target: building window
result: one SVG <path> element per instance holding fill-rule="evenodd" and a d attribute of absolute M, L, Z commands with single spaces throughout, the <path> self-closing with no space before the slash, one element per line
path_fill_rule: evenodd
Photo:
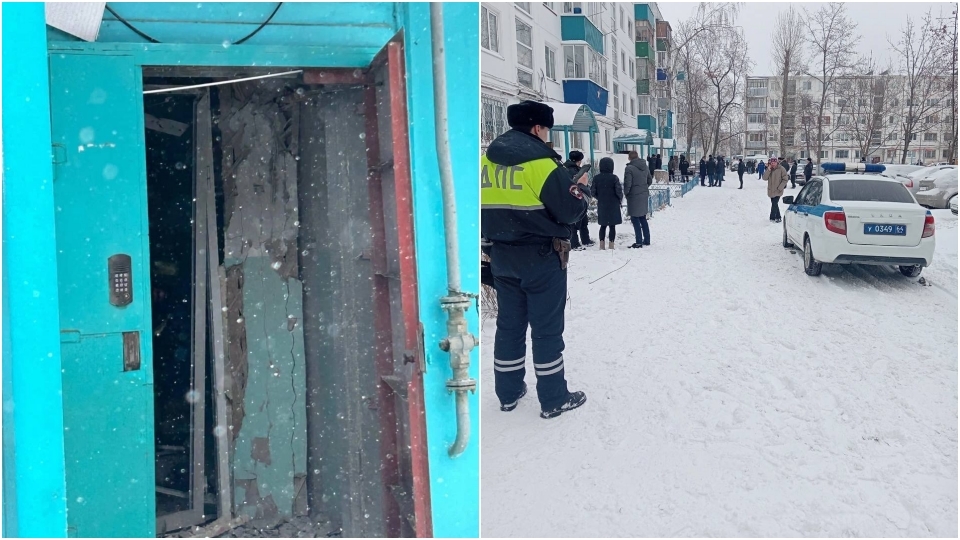
<path fill-rule="evenodd" d="M 626 54 L 624 50 L 620 50 L 621 58 L 621 67 L 622 71 L 626 74 L 627 72 L 627 67 Z"/>
<path fill-rule="evenodd" d="M 751 142 L 763 142 L 764 140 L 764 134 L 762 133 L 749 133 L 748 136 L 748 141 Z"/>
<path fill-rule="evenodd" d="M 926 102 L 927 106 L 934 106 L 938 105 L 940 99 L 932 98 L 931 99 L 927 99 Z"/>
<path fill-rule="evenodd" d="M 605 147 L 608 152 L 612 151 L 612 142 L 611 133 L 609 129 L 604 129 L 605 139 Z"/>
<path fill-rule="evenodd" d="M 807 156 L 806 151 L 802 150 L 801 149 L 799 158 L 806 158 Z"/>
<path fill-rule="evenodd" d="M 849 116 L 838 116 L 837 121 L 837 125 L 840 126 L 844 126 L 849 125 Z"/>
<path fill-rule="evenodd" d="M 553 12 L 556 13 L 556 3 L 552 2 L 544 2 L 543 5 Z"/>
<path fill-rule="evenodd" d="M 532 27 L 516 18 L 517 59 L 518 65 L 518 83 L 533 89 L 533 78 L 532 74 L 533 68 Z"/>
<path fill-rule="evenodd" d="M 616 110 L 619 110 L 619 88 L 618 86 L 615 82 L 613 85 L 613 91 L 612 91 L 614 99 L 614 104 L 613 108 Z"/>
<path fill-rule="evenodd" d="M 611 54 L 613 73 L 614 77 L 618 76 L 617 75 L 618 67 L 618 51 L 617 42 L 615 36 L 611 34 Z"/>
<path fill-rule="evenodd" d="M 626 22 L 625 12 L 623 8 L 621 6 L 619 10 L 620 16 L 620 27 L 626 31 L 627 31 Z"/>
<path fill-rule="evenodd" d="M 900 135 L 896 132 L 892 132 L 888 134 L 887 140 L 891 141 L 898 140 Z"/>
<path fill-rule="evenodd" d="M 498 136 L 506 131 L 506 109 L 507 105 L 506 101 L 484 94 L 481 101 L 482 107 L 481 111 L 482 115 L 481 121 L 482 125 L 482 143 L 485 147 Z"/>
<path fill-rule="evenodd" d="M 928 159 L 932 159 L 936 158 L 936 150 L 924 150 L 924 158 Z"/>
<path fill-rule="evenodd" d="M 803 81 L 802 88 L 804 90 L 811 90 L 812 88 L 812 82 L 810 81 Z"/>
<path fill-rule="evenodd" d="M 835 150 L 835 156 L 833 156 L 837 159 L 849 159 L 849 150 Z"/>
<path fill-rule="evenodd" d="M 910 141 L 917 141 L 918 135 L 917 133 L 912 133 L 910 137 Z"/>
<path fill-rule="evenodd" d="M 748 80 L 748 88 L 763 88 L 763 89 L 767 88 L 767 80 L 763 79 Z"/>
<path fill-rule="evenodd" d="M 827 116 L 823 116 L 822 118 L 821 116 L 822 123 L 823 125 L 827 125 L 827 126 L 831 125 L 831 117 Z"/>
<path fill-rule="evenodd" d="M 855 150 L 855 159 L 860 159 L 862 156 L 862 154 L 860 150 Z"/>
<path fill-rule="evenodd" d="M 547 77 L 552 80 L 556 80 L 556 55 L 555 50 L 548 46 L 545 46 L 545 69 Z"/>
<path fill-rule="evenodd" d="M 499 53 L 499 34 L 498 17 L 496 13 L 487 9 L 487 7 L 482 7 L 481 12 L 481 46 L 485 49 Z"/>
<path fill-rule="evenodd" d="M 838 98 L 837 101 L 837 106 L 841 107 L 842 108 L 846 106 L 847 104 L 847 100 L 842 98 Z"/>
<path fill-rule="evenodd" d="M 761 108 L 765 108 L 765 99 L 761 98 L 748 98 L 748 107 L 754 109 Z"/>
<path fill-rule="evenodd" d="M 571 149 L 584 149 L 583 143 L 582 132 L 570 132 Z"/>
<path fill-rule="evenodd" d="M 574 8 L 579 8 L 582 13 L 582 8 L 583 2 L 563 2 L 563 13 L 573 13 Z"/>
<path fill-rule="evenodd" d="M 892 115 L 888 117 L 888 124 L 891 125 L 895 125 L 896 123 L 896 117 Z"/>
<path fill-rule="evenodd" d="M 635 79 L 635 61 L 631 59 L 629 63 L 629 74 L 631 79 Z"/>
<path fill-rule="evenodd" d="M 944 159 L 948 159 L 950 156 L 950 150 L 946 149 L 945 148 L 942 152 L 942 158 Z"/>
<path fill-rule="evenodd" d="M 774 126 L 779 125 L 779 122 L 780 118 L 776 116 L 772 116 L 769 120 L 769 124 Z"/>
<path fill-rule="evenodd" d="M 886 155 L 888 159 L 894 158 L 896 155 L 897 150 L 893 149 L 890 149 L 886 150 Z"/>
<path fill-rule="evenodd" d="M 747 114 L 748 120 L 747 118 L 748 123 L 765 123 L 765 114 Z"/>
<path fill-rule="evenodd" d="M 938 134 L 934 132 L 935 133 L 926 132 L 928 133 L 924 133 L 924 139 L 922 139 L 926 142 L 936 142 L 938 138 Z"/>
<path fill-rule="evenodd" d="M 780 100 L 776 99 L 771 99 L 770 101 L 769 99 L 770 107 L 773 108 L 780 108 Z"/>
<path fill-rule="evenodd" d="M 631 117 L 635 116 L 635 100 L 632 98 L 630 98 L 630 113 Z"/>
<path fill-rule="evenodd" d="M 829 151 L 825 150 L 822 150 L 820 153 L 820 158 L 823 159 L 827 159 L 828 157 Z"/>
<path fill-rule="evenodd" d="M 572 46 L 568 45 L 564 46 L 565 66 L 564 78 L 575 78 L 579 79 L 586 78 L 585 63 L 584 53 L 585 49 L 583 46 Z"/>
<path fill-rule="evenodd" d="M 515 2 L 515 4 L 519 9 L 528 14 L 531 14 L 531 10 L 530 5 L 532 3 L 526 2 Z"/>

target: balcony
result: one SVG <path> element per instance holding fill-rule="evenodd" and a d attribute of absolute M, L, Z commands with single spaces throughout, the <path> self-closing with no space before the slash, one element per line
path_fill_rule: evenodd
<path fill-rule="evenodd" d="M 764 88 L 748 88 L 747 93 L 748 97 L 766 97 L 768 94 L 768 90 L 765 86 Z"/>
<path fill-rule="evenodd" d="M 650 58 L 650 49 L 649 42 L 644 41 L 635 42 L 635 53 L 637 58 Z"/>
<path fill-rule="evenodd" d="M 757 114 L 764 114 L 768 111 L 766 107 L 758 107 L 748 106 L 747 108 L 747 112 L 748 114 L 752 113 Z"/>
<path fill-rule="evenodd" d="M 637 118 L 637 127 L 640 129 L 646 129 L 651 132 L 656 133 L 657 129 L 657 120 L 655 116 L 651 115 L 639 115 Z"/>
<path fill-rule="evenodd" d="M 561 41 L 585 41 L 596 51 L 603 54 L 604 50 L 604 37 L 602 33 L 586 16 L 580 15 L 561 15 Z"/>
<path fill-rule="evenodd" d="M 564 103 L 586 104 L 592 111 L 601 115 L 607 115 L 608 91 L 603 88 L 592 81 L 587 79 L 567 79 L 562 82 L 564 97 Z"/>
<path fill-rule="evenodd" d="M 658 37 L 656 41 L 656 47 L 658 52 L 666 52 L 669 47 L 669 43 L 667 39 Z"/>
<path fill-rule="evenodd" d="M 638 79 L 636 82 L 637 95 L 650 95 L 650 79 Z"/>
<path fill-rule="evenodd" d="M 747 123 L 746 131 L 766 131 L 766 125 L 762 123 Z"/>
<path fill-rule="evenodd" d="M 765 141 L 747 141 L 744 146 L 748 149 L 763 149 L 767 146 Z"/>

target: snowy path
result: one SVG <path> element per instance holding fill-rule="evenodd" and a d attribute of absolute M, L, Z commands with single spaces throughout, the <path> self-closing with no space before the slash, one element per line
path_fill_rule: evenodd
<path fill-rule="evenodd" d="M 958 252 L 957 219 L 948 211 L 937 211 L 936 263 L 921 274 L 932 284 L 926 288 L 886 267 L 825 267 L 817 279 L 804 275 L 801 256 L 781 248 L 781 225 L 769 223 L 765 184 L 751 178 L 740 191 L 733 181 L 721 188 L 698 188 L 649 221 L 654 245 L 642 250 L 625 249 L 633 239 L 629 223 L 617 228 L 622 238 L 617 250 L 572 253 L 566 325 L 566 371 L 571 390 L 584 390 L 589 398 L 584 408 L 550 421 L 539 419 L 528 347 L 528 394 L 513 413 L 500 413 L 493 390 L 492 345 L 496 322 L 486 321 L 482 333 L 482 535 L 496 537 L 737 536 L 957 536 L 957 464 Z M 626 266 L 594 284 L 588 283 L 628 261 Z"/>

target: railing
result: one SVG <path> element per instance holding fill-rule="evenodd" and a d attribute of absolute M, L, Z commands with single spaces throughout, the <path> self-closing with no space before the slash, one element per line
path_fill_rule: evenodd
<path fill-rule="evenodd" d="M 746 148 L 751 149 L 760 149 L 765 148 L 766 143 L 763 141 L 747 141 L 745 145 Z"/>
<path fill-rule="evenodd" d="M 749 88 L 747 93 L 748 97 L 764 97 L 768 95 L 768 88 Z"/>

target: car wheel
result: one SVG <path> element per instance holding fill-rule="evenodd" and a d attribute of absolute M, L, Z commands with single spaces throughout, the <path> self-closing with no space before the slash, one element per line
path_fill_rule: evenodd
<path fill-rule="evenodd" d="M 784 218 L 783 225 L 783 238 L 782 243 L 784 248 L 791 248 L 795 246 L 790 241 L 787 234 L 786 225 L 786 221 Z"/>
<path fill-rule="evenodd" d="M 822 268 L 822 263 L 816 261 L 813 256 L 809 237 L 804 238 L 804 269 L 806 274 L 812 276 L 817 276 L 821 274 Z"/>
<path fill-rule="evenodd" d="M 951 209 L 952 204 L 956 201 L 958 196 L 954 195 L 949 199 L 948 200 L 945 207 L 947 209 Z"/>
<path fill-rule="evenodd" d="M 919 265 L 901 266 L 903 265 L 899 266 L 899 271 L 905 276 L 910 278 L 914 278 L 919 276 L 922 271 L 923 267 Z"/>

